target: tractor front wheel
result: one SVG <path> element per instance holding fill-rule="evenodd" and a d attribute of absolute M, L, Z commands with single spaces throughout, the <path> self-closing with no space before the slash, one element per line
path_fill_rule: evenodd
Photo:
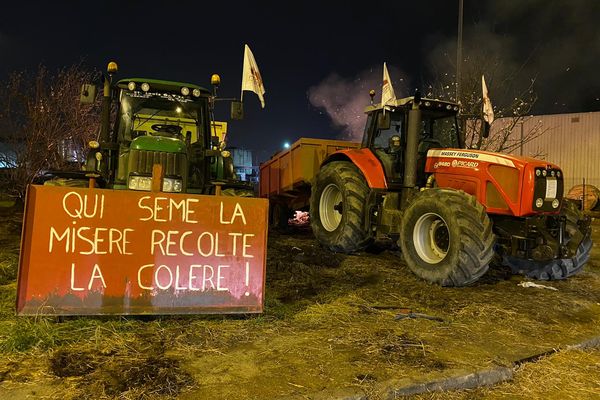
<path fill-rule="evenodd" d="M 310 217 L 312 230 L 318 241 L 332 251 L 346 253 L 364 250 L 373 240 L 372 234 L 365 226 L 367 208 L 366 204 L 370 189 L 359 169 L 352 162 L 342 161 L 335 161 L 325 165 L 317 175 L 315 183 L 312 188 L 310 203 Z"/>
<path fill-rule="evenodd" d="M 474 282 L 484 275 L 494 254 L 495 236 L 492 232 L 492 224 L 482 205 L 478 203 L 474 197 L 461 191 L 439 188 L 433 188 L 418 193 L 404 212 L 401 223 L 400 247 L 404 258 L 409 268 L 418 276 L 430 282 L 446 286 L 463 286 Z"/>

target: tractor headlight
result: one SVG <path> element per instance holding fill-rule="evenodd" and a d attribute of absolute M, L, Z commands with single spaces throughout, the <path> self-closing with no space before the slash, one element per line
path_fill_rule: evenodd
<path fill-rule="evenodd" d="M 181 179 L 168 178 L 164 178 L 163 180 L 163 184 L 162 188 L 163 192 L 181 192 L 182 190 L 182 183 Z"/>
<path fill-rule="evenodd" d="M 537 208 L 541 208 L 543 205 L 543 200 L 542 198 L 538 198 L 538 200 L 537 198 L 535 204 Z"/>
<path fill-rule="evenodd" d="M 188 96 L 190 93 L 190 89 L 187 87 L 182 87 L 181 90 L 181 94 L 185 96 Z"/>
<path fill-rule="evenodd" d="M 542 170 L 542 174 L 545 178 L 547 175 L 547 171 L 546 170 Z"/>
<path fill-rule="evenodd" d="M 541 170 L 537 169 L 535 172 L 537 177 L 541 176 Z"/>
<path fill-rule="evenodd" d="M 554 199 L 552 202 L 552 207 L 556 209 L 557 208 L 559 207 L 560 203 L 561 202 L 557 199 Z"/>
<path fill-rule="evenodd" d="M 136 85 L 135 82 L 129 82 L 127 87 L 130 91 L 134 91 L 136 89 Z"/>
<path fill-rule="evenodd" d="M 194 89 L 193 89 L 192 93 L 194 97 L 200 97 L 201 93 L 200 89 L 196 88 Z"/>
<path fill-rule="evenodd" d="M 141 88 L 144 92 L 148 92 L 150 88 L 149 84 L 145 82 L 141 84 Z"/>
<path fill-rule="evenodd" d="M 129 179 L 128 184 L 128 188 L 132 190 L 151 191 L 152 179 L 151 177 L 139 176 L 130 176 Z"/>
<path fill-rule="evenodd" d="M 221 150 L 221 155 L 225 158 L 229 157 L 231 156 L 231 152 L 227 150 L 223 150 L 222 152 Z"/>

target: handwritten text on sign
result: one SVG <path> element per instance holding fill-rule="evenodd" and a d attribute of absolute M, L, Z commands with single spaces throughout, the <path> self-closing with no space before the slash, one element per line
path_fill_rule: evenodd
<path fill-rule="evenodd" d="M 44 186 L 31 186 L 28 196 L 21 260 L 17 311 L 22 314 L 188 313 L 227 312 L 261 312 L 263 302 L 267 212 L 267 201 L 259 199 L 122 191 L 80 189 Z"/>

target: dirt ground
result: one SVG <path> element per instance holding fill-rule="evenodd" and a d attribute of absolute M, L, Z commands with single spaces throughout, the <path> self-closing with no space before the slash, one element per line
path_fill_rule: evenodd
<path fill-rule="evenodd" d="M 468 288 L 442 288 L 418 280 L 403 263 L 400 255 L 392 251 L 343 256 L 320 249 L 309 232 L 298 230 L 293 235 L 271 234 L 269 238 L 265 313 L 261 315 L 134 318 L 15 318 L 14 311 L 21 214 L 3 209 L 0 219 L 0 398 L 123 399 L 325 399 L 361 395 L 369 399 L 385 398 L 389 386 L 397 387 L 496 366 L 511 366 L 514 361 L 600 335 L 600 247 L 594 246 L 591 261 L 582 273 L 566 281 L 542 282 L 559 290 L 555 291 L 517 286 L 525 279 L 494 268 L 480 282 Z M 515 372 L 515 380 L 489 388 L 422 395 L 414 398 L 435 399 L 513 398 L 522 394 L 529 398 L 599 398 L 600 350 L 567 350 L 521 365 Z M 396 319 L 409 310 L 436 318 L 432 319 Z M 600 223 L 594 222 L 594 237 L 600 244 Z"/>

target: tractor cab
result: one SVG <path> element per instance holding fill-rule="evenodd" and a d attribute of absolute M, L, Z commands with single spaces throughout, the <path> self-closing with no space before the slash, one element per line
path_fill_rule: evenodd
<path fill-rule="evenodd" d="M 395 104 L 384 109 L 379 104 L 367 107 L 366 111 L 368 116 L 361 147 L 371 149 L 383 167 L 389 190 L 399 190 L 402 185 L 405 168 L 409 118 L 420 118 L 420 123 L 416 124 L 418 144 L 417 153 L 417 184 L 424 184 L 425 176 L 425 162 L 428 150 L 435 148 L 458 148 L 462 147 L 457 121 L 458 105 L 444 101 L 429 99 L 417 99 L 415 103 L 415 96 L 398 99 Z M 418 113 L 408 113 L 418 107 Z"/>
<path fill-rule="evenodd" d="M 152 166 L 156 163 L 162 164 L 165 176 L 163 190 L 178 192 L 196 186 L 199 190 L 208 177 L 207 172 L 193 167 L 192 159 L 210 147 L 209 91 L 193 84 L 148 79 L 132 78 L 119 80 L 116 85 L 119 90 L 117 114 L 114 130 L 119 148 L 116 166 L 115 186 L 135 190 L 149 190 L 152 178 Z"/>
<path fill-rule="evenodd" d="M 431 99 L 417 99 L 413 96 L 397 100 L 394 105 L 387 106 L 385 110 L 379 104 L 367 107 L 368 117 L 362 143 L 362 148 L 369 148 L 381 163 L 384 170 L 389 190 L 399 190 L 402 186 L 405 169 L 409 118 L 420 118 L 420 123 L 416 123 L 418 141 L 417 156 L 417 185 L 422 186 L 426 178 L 424 171 L 427 151 L 433 148 L 462 148 L 457 119 L 458 105 L 443 101 Z M 408 113 L 416 108 L 421 112 L 415 113 Z"/>

